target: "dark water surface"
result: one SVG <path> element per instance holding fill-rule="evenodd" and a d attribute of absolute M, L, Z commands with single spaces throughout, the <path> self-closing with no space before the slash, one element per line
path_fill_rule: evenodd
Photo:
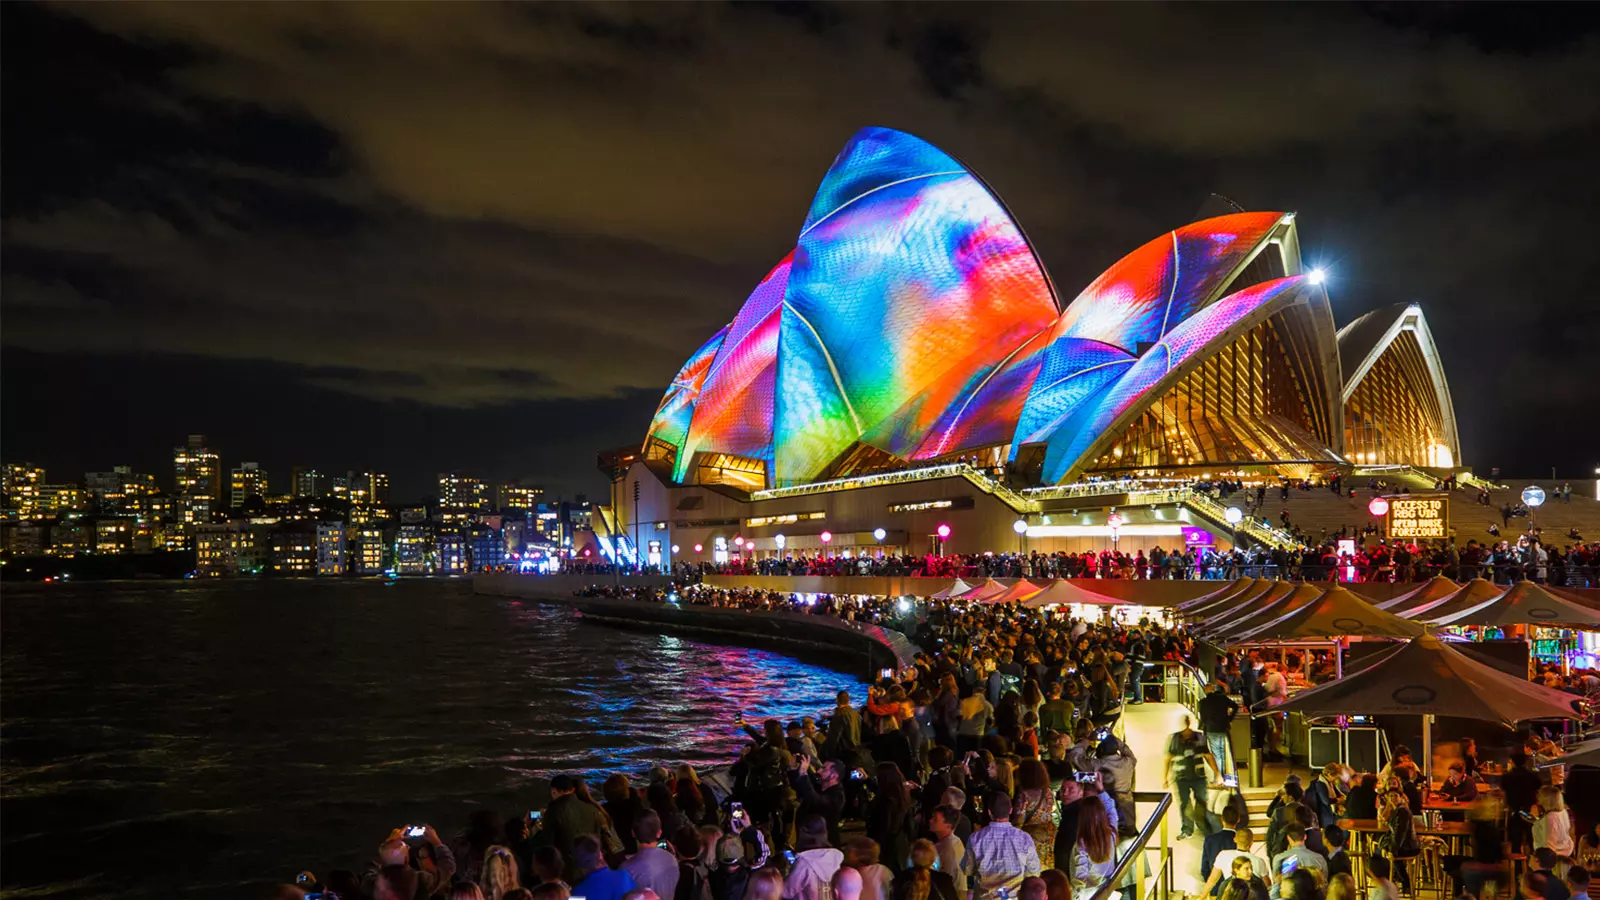
<path fill-rule="evenodd" d="M 829 707 L 837 689 L 861 690 L 858 679 L 774 653 L 587 625 L 571 609 L 472 595 L 466 582 L 257 582 L 225 584 L 132 583 L 70 586 L 6 586 L 0 606 L 0 897 L 251 897 L 302 869 L 361 868 L 390 827 L 427 821 L 448 839 L 480 805 L 511 813 L 539 804 L 546 776 L 563 771 L 639 773 L 655 763 L 725 763 L 739 752 L 734 713 L 791 718 Z"/>

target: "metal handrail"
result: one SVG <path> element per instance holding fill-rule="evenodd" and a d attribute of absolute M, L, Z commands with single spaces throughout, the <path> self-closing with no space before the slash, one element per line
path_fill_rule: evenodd
<path fill-rule="evenodd" d="M 1118 860 L 1116 868 L 1108 879 L 1095 892 L 1089 900 L 1108 900 L 1119 891 L 1119 887 L 1127 878 L 1129 866 L 1136 862 L 1145 862 L 1144 852 L 1158 829 L 1160 833 L 1159 856 L 1157 862 L 1154 900 L 1165 900 L 1171 893 L 1173 860 L 1168 836 L 1167 815 L 1172 803 L 1171 792 L 1136 792 L 1132 794 L 1134 802 L 1156 802 L 1156 808 L 1127 849 Z M 1141 865 L 1135 870 L 1136 896 L 1142 900 L 1150 900 L 1146 885 L 1145 866 Z"/>

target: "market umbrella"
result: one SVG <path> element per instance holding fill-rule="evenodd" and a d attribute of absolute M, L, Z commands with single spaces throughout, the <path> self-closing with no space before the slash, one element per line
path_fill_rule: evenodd
<path fill-rule="evenodd" d="M 1600 614 L 1549 592 L 1533 581 L 1522 580 L 1497 597 L 1470 609 L 1438 615 L 1436 610 L 1425 614 L 1431 624 L 1442 626 L 1562 625 L 1590 629 L 1600 628 Z"/>
<path fill-rule="evenodd" d="M 950 599 L 956 597 L 973 589 L 973 587 L 958 577 L 954 580 L 952 584 L 940 591 L 930 595 L 928 599 Z"/>
<path fill-rule="evenodd" d="M 1043 588 L 1025 579 L 1018 579 L 1015 583 L 999 594 L 979 598 L 982 603 L 1003 603 L 1020 602 L 1041 592 Z"/>
<path fill-rule="evenodd" d="M 1258 581 L 1252 577 L 1247 577 L 1231 583 L 1220 589 L 1183 602 L 1177 605 L 1176 610 L 1187 616 L 1197 615 L 1214 608 L 1222 608 L 1231 599 L 1241 595 Z"/>
<path fill-rule="evenodd" d="M 1379 609 L 1341 585 L 1335 585 L 1322 592 L 1315 600 L 1235 636 L 1229 643 L 1255 643 L 1334 638 L 1349 636 L 1384 638 L 1412 638 L 1424 633 L 1424 625 Z"/>
<path fill-rule="evenodd" d="M 1323 593 L 1323 588 L 1312 582 L 1287 583 L 1291 589 L 1274 603 L 1231 620 L 1224 626 L 1205 636 L 1213 645 L 1226 646 L 1232 636 L 1249 631 L 1276 617 L 1296 610 L 1315 601 Z"/>
<path fill-rule="evenodd" d="M 1418 587 L 1385 601 L 1373 604 L 1376 608 L 1389 611 L 1399 615 L 1405 615 L 1405 611 L 1414 608 L 1426 606 L 1445 599 L 1462 587 L 1455 582 L 1440 575 L 1437 575 Z"/>
<path fill-rule="evenodd" d="M 1213 610 L 1204 620 L 1195 623 L 1194 630 L 1203 635 L 1227 629 L 1231 623 L 1241 618 L 1265 610 L 1288 595 L 1295 588 L 1291 582 L 1260 580 L 1250 590 L 1235 597 L 1221 608 Z"/>
<path fill-rule="evenodd" d="M 1495 722 L 1508 726 L 1530 719 L 1578 717 L 1572 706 L 1574 696 L 1536 684 L 1474 660 L 1432 634 L 1425 633 L 1411 639 L 1338 680 L 1304 690 L 1276 707 L 1257 706 L 1256 712 L 1299 712 L 1310 717 L 1344 715 L 1439 715 Z"/>
<path fill-rule="evenodd" d="M 1402 609 L 1391 610 L 1404 617 L 1422 620 L 1431 620 L 1440 616 L 1453 614 L 1474 608 L 1503 594 L 1505 589 L 1481 578 L 1475 578 L 1463 585 L 1455 592 L 1442 599 L 1418 605 L 1410 605 Z"/>
<path fill-rule="evenodd" d="M 1276 707 L 1257 704 L 1256 713 L 1299 712 L 1308 717 L 1354 715 L 1423 715 L 1423 758 L 1426 777 L 1431 778 L 1431 718 L 1440 715 L 1494 722 L 1510 727 L 1529 719 L 1578 717 L 1571 704 L 1576 698 L 1472 660 L 1431 633 L 1423 633 L 1336 680 L 1300 692 Z"/>
<path fill-rule="evenodd" d="M 981 601 L 1007 591 L 1007 586 L 992 578 L 986 578 L 984 581 L 958 596 L 957 599 L 972 601 Z"/>
<path fill-rule="evenodd" d="M 1066 579 L 1056 579 L 1039 592 L 1028 597 L 1024 604 L 1032 609 L 1054 605 L 1082 605 L 1103 606 L 1132 605 L 1129 601 L 1104 595 L 1078 586 Z"/>

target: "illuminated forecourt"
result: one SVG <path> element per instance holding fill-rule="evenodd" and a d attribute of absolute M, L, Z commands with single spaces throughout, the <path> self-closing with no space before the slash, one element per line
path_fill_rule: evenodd
<path fill-rule="evenodd" d="M 648 430 L 643 457 L 676 484 L 718 484 L 751 491 L 960 460 L 1000 475 L 1011 484 L 1056 485 L 1093 473 L 1145 474 L 1257 466 L 1296 476 L 1353 464 L 1458 465 L 1460 452 L 1445 375 L 1420 308 L 1404 305 L 1367 314 L 1336 332 L 1321 272 L 1302 270 L 1294 213 L 1244 212 L 1200 220 L 1157 237 L 1123 257 L 1064 306 L 1032 247 L 999 198 L 969 168 L 921 139 L 886 128 L 867 128 L 851 138 L 821 182 L 794 247 L 763 279 L 730 322 L 692 355 L 670 385 Z"/>

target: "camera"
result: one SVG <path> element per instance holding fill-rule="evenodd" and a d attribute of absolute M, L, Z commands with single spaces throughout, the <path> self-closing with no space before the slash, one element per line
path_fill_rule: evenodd
<path fill-rule="evenodd" d="M 881 668 L 878 673 L 879 680 L 892 680 L 894 676 L 894 668 Z"/>
<path fill-rule="evenodd" d="M 1103 741 L 1111 736 L 1111 731 L 1109 727 L 1096 730 L 1093 734 L 1097 741 Z"/>
<path fill-rule="evenodd" d="M 1225 774 L 1222 778 L 1222 783 L 1228 787 L 1238 787 L 1238 776 L 1235 774 Z"/>
<path fill-rule="evenodd" d="M 426 830 L 426 826 L 412 826 L 406 829 L 405 836 L 407 837 L 414 838 L 424 836 Z"/>
<path fill-rule="evenodd" d="M 729 805 L 730 825 L 738 831 L 742 831 L 751 826 L 751 820 L 741 802 L 733 801 Z"/>
<path fill-rule="evenodd" d="M 867 772 L 862 768 L 856 768 L 851 771 L 850 776 L 851 780 L 856 781 L 864 781 L 867 777 Z"/>
<path fill-rule="evenodd" d="M 1094 771 L 1084 772 L 1074 772 L 1074 780 L 1079 783 L 1097 783 L 1099 779 L 1099 773 Z"/>
<path fill-rule="evenodd" d="M 796 860 L 796 853 L 792 850 L 784 850 L 783 854 L 788 863 L 793 866 Z"/>
<path fill-rule="evenodd" d="M 1287 858 L 1282 862 L 1280 870 L 1282 875 L 1287 876 L 1297 870 L 1298 866 L 1298 860 L 1292 856 Z"/>
<path fill-rule="evenodd" d="M 541 821 L 543 814 L 542 810 L 533 810 L 529 812 L 528 816 L 530 823 L 537 823 Z"/>

